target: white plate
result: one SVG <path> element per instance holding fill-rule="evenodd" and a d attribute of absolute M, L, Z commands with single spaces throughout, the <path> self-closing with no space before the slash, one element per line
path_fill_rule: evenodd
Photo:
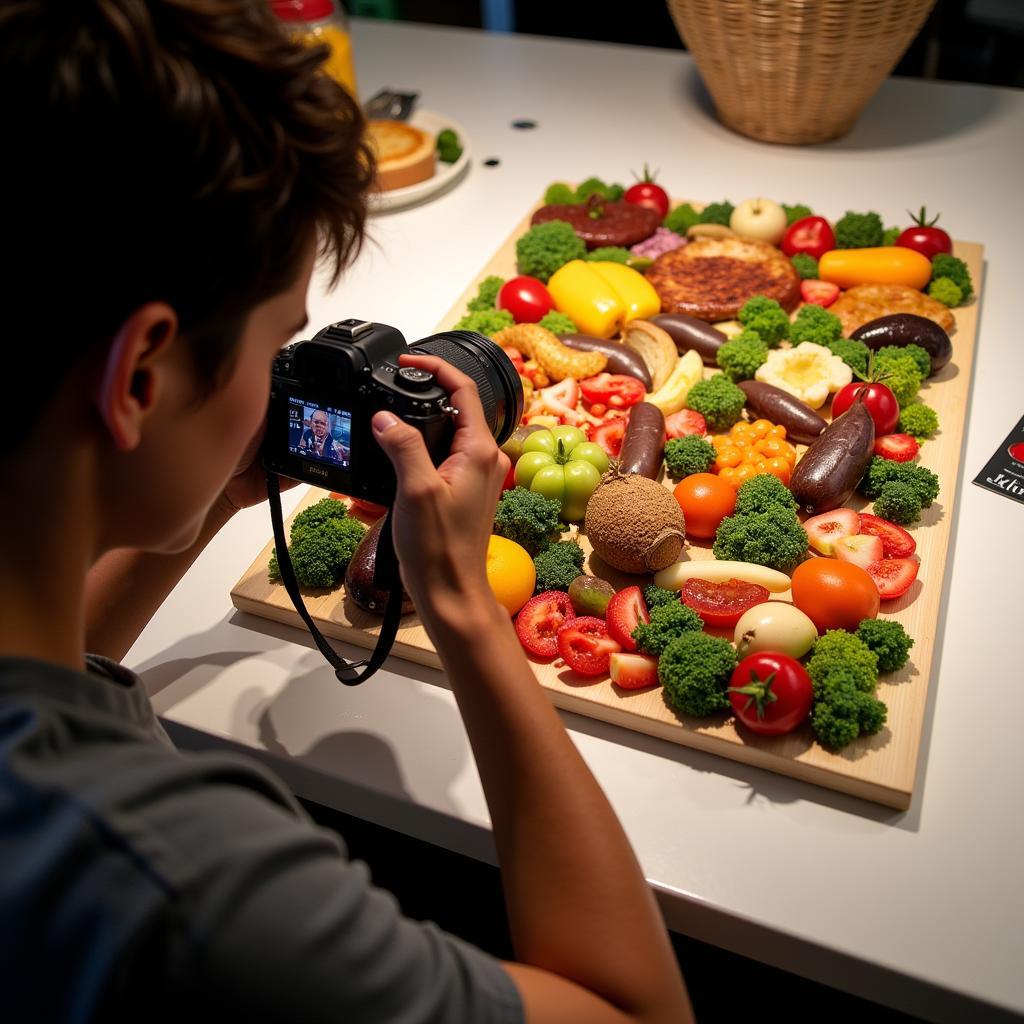
<path fill-rule="evenodd" d="M 463 148 L 460 157 L 452 165 L 437 161 L 434 175 L 428 179 L 408 186 L 370 195 L 368 205 L 371 212 L 382 212 L 396 209 L 426 200 L 444 191 L 458 180 L 468 165 L 470 156 L 470 147 L 468 137 L 462 128 L 450 118 L 444 117 L 429 110 L 417 108 L 409 119 L 410 124 L 435 137 L 441 130 L 448 128 L 456 132 Z"/>

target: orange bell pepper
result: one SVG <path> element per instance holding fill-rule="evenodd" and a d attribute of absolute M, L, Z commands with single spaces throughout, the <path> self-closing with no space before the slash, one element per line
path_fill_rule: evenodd
<path fill-rule="evenodd" d="M 819 261 L 819 279 L 838 285 L 844 289 L 863 284 L 895 284 L 917 289 L 924 289 L 930 280 L 932 271 L 931 263 L 925 256 L 913 250 L 898 246 L 882 246 L 865 248 L 835 249 L 825 253 Z"/>

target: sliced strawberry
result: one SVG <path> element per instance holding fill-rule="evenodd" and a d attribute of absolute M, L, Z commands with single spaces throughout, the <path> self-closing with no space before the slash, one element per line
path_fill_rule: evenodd
<path fill-rule="evenodd" d="M 623 589 L 614 594 L 607 605 L 605 616 L 609 635 L 626 651 L 635 651 L 637 646 L 631 634 L 640 622 L 646 623 L 651 621 L 640 586 L 634 585 Z"/>
<path fill-rule="evenodd" d="M 869 534 L 859 534 L 842 538 L 834 543 L 834 556 L 839 560 L 853 563 L 868 571 L 871 564 L 881 560 L 884 556 L 883 544 L 880 537 Z"/>
<path fill-rule="evenodd" d="M 627 422 L 624 417 L 616 417 L 596 426 L 593 431 L 592 440 L 599 445 L 612 457 L 618 457 L 620 453 Z"/>
<path fill-rule="evenodd" d="M 702 436 L 707 432 L 705 417 L 693 410 L 685 409 L 669 415 L 665 420 L 667 440 L 695 434 Z"/>
<path fill-rule="evenodd" d="M 561 418 L 564 422 L 579 425 L 585 422 L 585 417 L 577 408 L 580 396 L 580 391 L 578 383 L 574 378 L 567 377 L 563 381 L 540 390 L 540 399 L 546 412 Z"/>
<path fill-rule="evenodd" d="M 878 536 L 882 541 L 884 558 L 892 558 L 897 559 L 910 557 L 916 550 L 916 541 L 903 527 L 872 514 L 862 512 L 859 517 L 860 521 L 860 533 Z"/>
<path fill-rule="evenodd" d="M 800 287 L 801 296 L 804 302 L 817 305 L 826 308 L 836 301 L 840 292 L 839 285 L 815 279 L 801 280 Z"/>
<path fill-rule="evenodd" d="M 657 657 L 635 653 L 615 652 L 610 657 L 609 669 L 612 681 L 622 688 L 632 690 L 642 689 L 659 683 Z"/>
<path fill-rule="evenodd" d="M 887 558 L 873 563 L 866 569 L 878 588 L 881 599 L 886 600 L 898 598 L 907 592 L 918 575 L 919 563 L 916 559 L 908 558 L 891 559 Z"/>
<path fill-rule="evenodd" d="M 592 616 L 583 616 L 570 620 L 557 631 L 557 651 L 572 670 L 585 676 L 600 676 L 608 673 L 610 656 L 621 650 L 619 644 L 609 636 L 605 620 Z"/>
<path fill-rule="evenodd" d="M 532 598 L 520 611 L 516 619 L 516 632 L 524 648 L 530 653 L 538 657 L 553 658 L 558 652 L 557 633 L 562 626 L 575 619 L 575 612 L 567 594 L 560 591 L 546 591 Z"/>
<path fill-rule="evenodd" d="M 906 434 L 889 434 L 876 438 L 874 445 L 874 454 L 898 462 L 906 462 L 915 458 L 920 449 L 920 444 L 913 436 Z"/>
<path fill-rule="evenodd" d="M 851 508 L 839 508 L 813 517 L 805 521 L 803 525 L 808 535 L 810 545 L 823 555 L 833 555 L 835 542 L 841 538 L 858 534 L 860 527 L 858 513 Z"/>

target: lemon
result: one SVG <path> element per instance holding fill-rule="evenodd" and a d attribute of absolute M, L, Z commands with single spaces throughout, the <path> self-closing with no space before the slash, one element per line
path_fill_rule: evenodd
<path fill-rule="evenodd" d="M 532 558 L 522 546 L 504 537 L 493 535 L 489 539 L 486 564 L 486 571 L 488 582 L 498 602 L 513 616 L 533 595 L 536 582 L 536 573 Z"/>

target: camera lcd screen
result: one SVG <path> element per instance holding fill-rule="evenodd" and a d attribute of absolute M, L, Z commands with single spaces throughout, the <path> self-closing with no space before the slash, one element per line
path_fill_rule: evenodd
<path fill-rule="evenodd" d="M 289 397 L 288 447 L 292 454 L 347 469 L 350 465 L 352 417 L 349 411 L 315 404 L 301 398 Z"/>

